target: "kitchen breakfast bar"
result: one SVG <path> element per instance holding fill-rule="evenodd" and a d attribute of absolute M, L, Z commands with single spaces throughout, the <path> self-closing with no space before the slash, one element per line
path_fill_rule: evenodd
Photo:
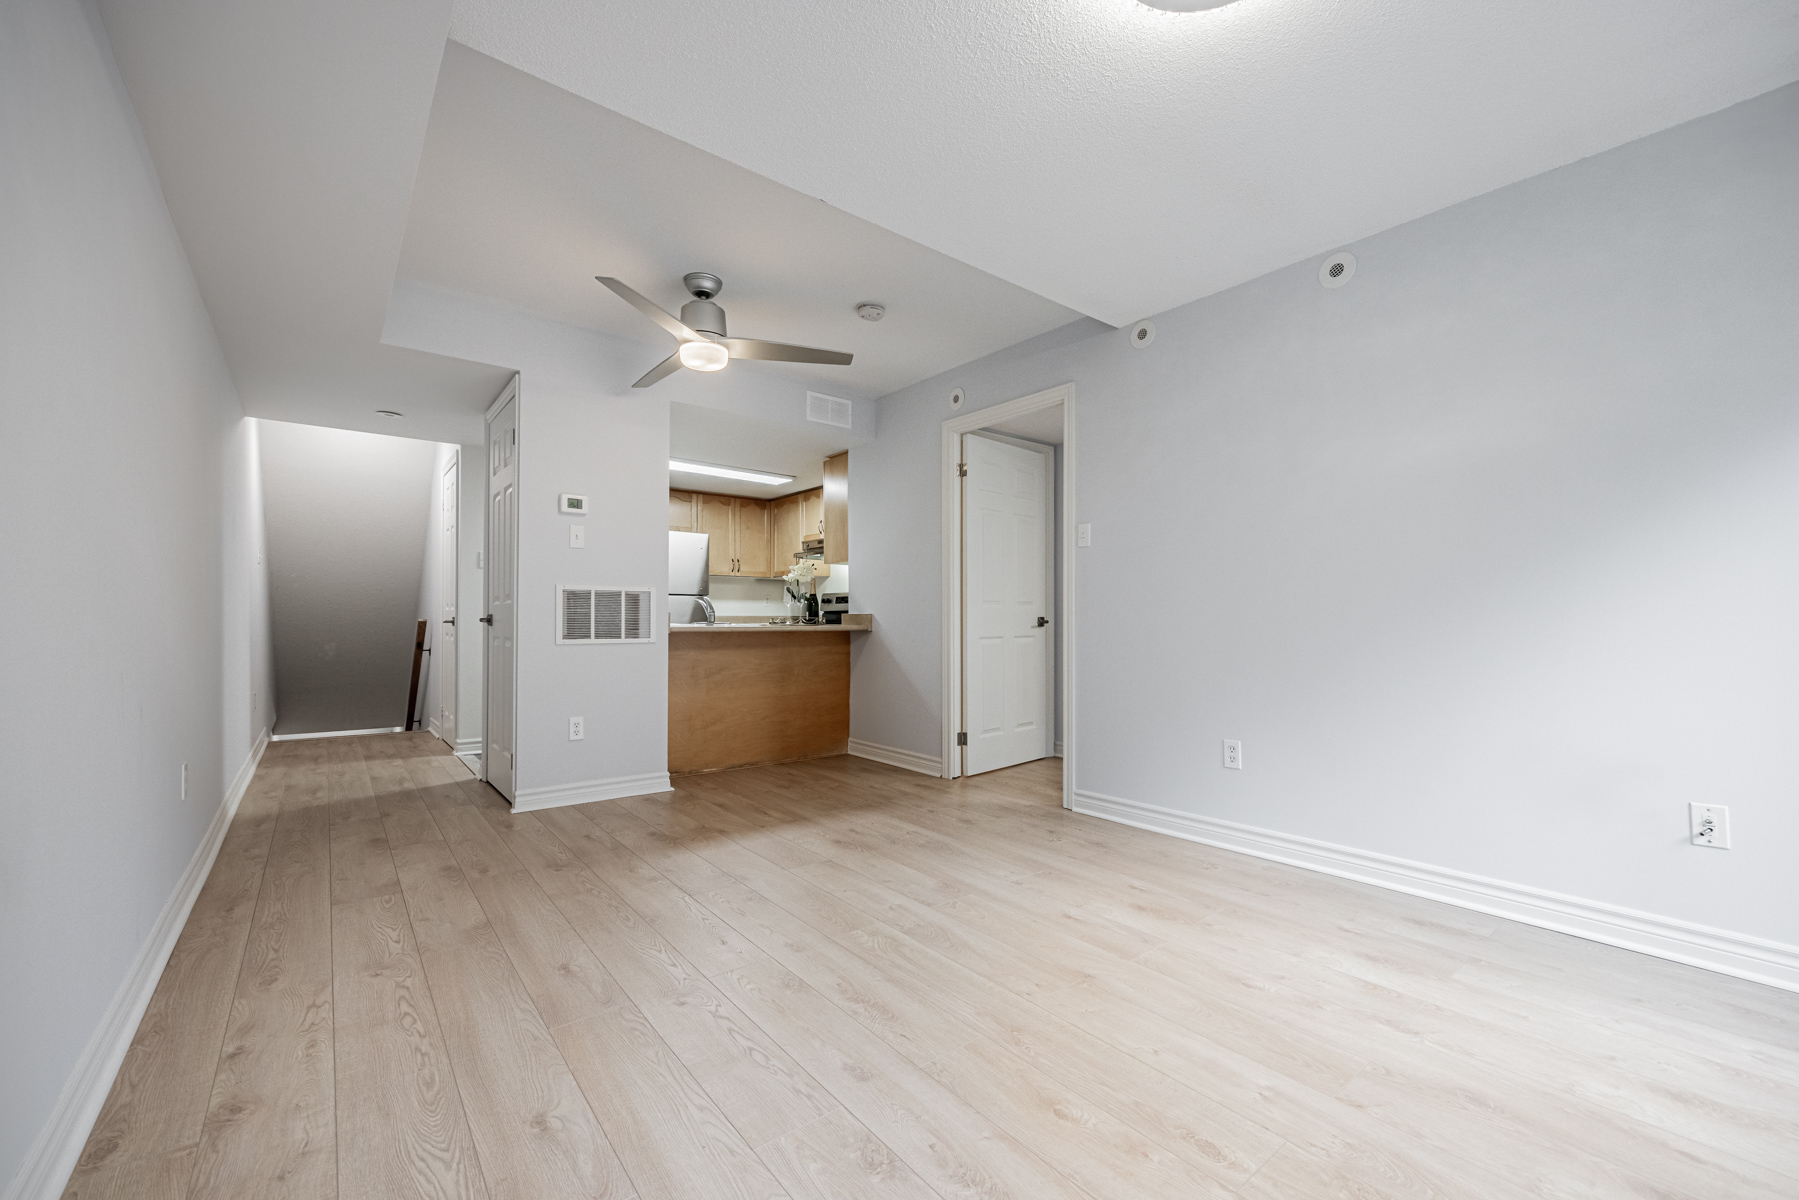
<path fill-rule="evenodd" d="M 669 772 L 683 774 L 839 755 L 848 751 L 851 640 L 872 628 L 872 616 L 846 613 L 841 624 L 781 624 L 719 621 L 715 624 L 676 624 L 669 626 Z"/>

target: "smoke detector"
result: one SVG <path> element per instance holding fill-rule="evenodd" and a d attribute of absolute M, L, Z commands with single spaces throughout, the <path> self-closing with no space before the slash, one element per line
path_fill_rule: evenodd
<path fill-rule="evenodd" d="M 1129 341 L 1134 348 L 1144 349 L 1154 341 L 1157 330 L 1152 322 L 1146 320 L 1138 323 L 1130 330 Z"/>
<path fill-rule="evenodd" d="M 885 316 L 885 309 L 883 305 L 876 303 L 861 303 L 856 306 L 855 311 L 858 316 L 865 321 L 874 322 L 880 321 Z"/>
<path fill-rule="evenodd" d="M 1340 252 L 1327 258 L 1320 266 L 1318 276 L 1320 284 L 1326 288 L 1337 288 L 1343 286 L 1352 278 L 1356 268 L 1356 260 L 1352 253 Z"/>
<path fill-rule="evenodd" d="M 953 390 L 950 396 L 950 403 L 952 408 L 959 408 L 963 402 L 965 394 L 963 389 L 959 388 Z"/>

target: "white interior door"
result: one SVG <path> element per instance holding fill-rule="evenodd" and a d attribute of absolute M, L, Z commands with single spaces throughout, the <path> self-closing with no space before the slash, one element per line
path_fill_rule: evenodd
<path fill-rule="evenodd" d="M 487 554 L 484 575 L 486 598 L 486 714 L 484 722 L 483 768 L 486 779 L 509 800 L 514 799 L 515 679 L 515 584 L 517 560 L 517 414 L 515 398 L 507 402 L 488 425 L 489 493 L 486 527 Z"/>
<path fill-rule="evenodd" d="M 436 723 L 439 737 L 454 748 L 458 735 L 458 645 L 457 606 L 458 562 L 458 489 L 459 455 L 453 455 L 442 480 L 440 501 L 442 534 L 439 587 L 440 601 L 440 618 L 432 666 L 432 677 L 439 708 Z"/>
<path fill-rule="evenodd" d="M 1052 753 L 1051 685 L 1053 578 L 1053 450 L 970 433 L 964 437 L 964 682 L 965 774 L 981 773 L 1048 756 Z"/>

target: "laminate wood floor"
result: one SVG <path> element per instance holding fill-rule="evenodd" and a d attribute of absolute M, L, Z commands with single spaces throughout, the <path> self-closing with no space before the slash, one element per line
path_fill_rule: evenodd
<path fill-rule="evenodd" d="M 1799 1196 L 1799 996 L 1514 923 L 1063 812 L 1057 759 L 951 783 L 848 757 L 682 778 L 672 793 L 518 816 L 426 734 L 282 742 L 268 748 L 65 1194 L 69 1197 L 676 1198 L 683 1200 L 1094 1200 L 1241 1196 L 1247 1200 Z"/>

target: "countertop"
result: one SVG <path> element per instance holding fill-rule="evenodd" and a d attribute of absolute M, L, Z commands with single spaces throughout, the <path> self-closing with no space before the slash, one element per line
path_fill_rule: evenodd
<path fill-rule="evenodd" d="M 724 618 L 714 624 L 694 623 L 670 624 L 670 633 L 699 633 L 740 632 L 782 634 L 849 633 L 869 631 L 872 627 L 872 614 L 845 614 L 842 624 L 792 625 L 774 625 L 744 621 L 735 622 Z"/>

